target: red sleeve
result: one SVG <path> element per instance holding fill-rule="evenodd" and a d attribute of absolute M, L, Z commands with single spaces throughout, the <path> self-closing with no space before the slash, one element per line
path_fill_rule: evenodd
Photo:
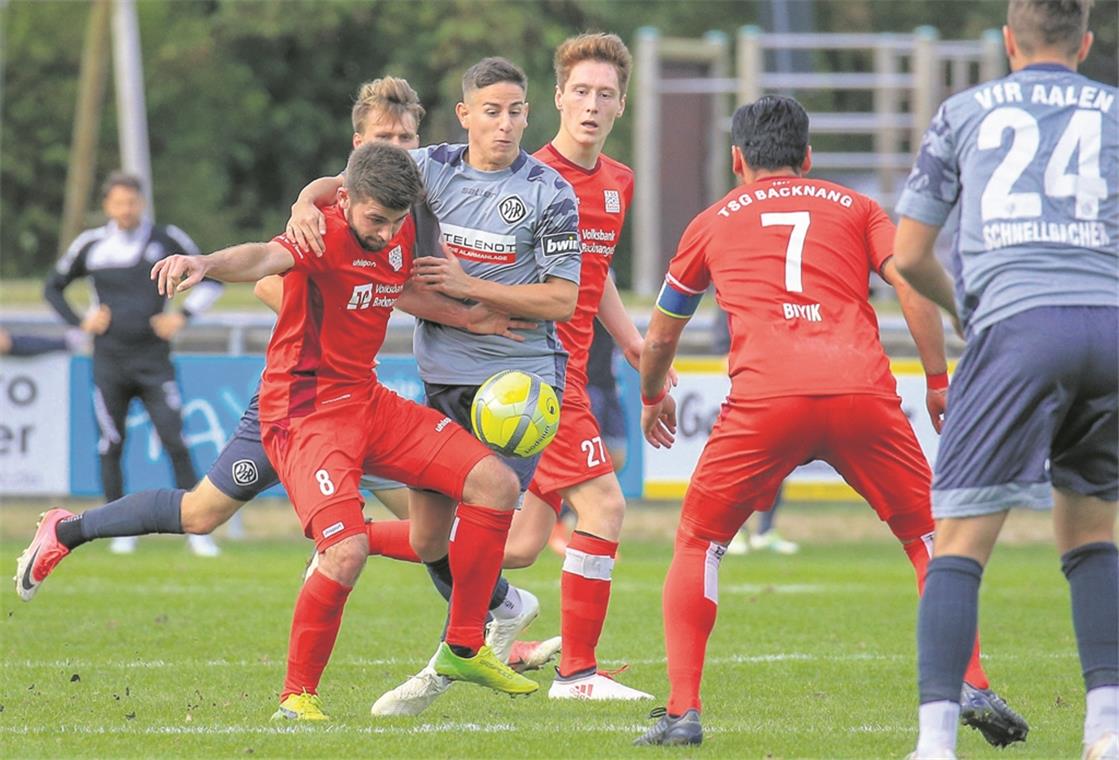
<path fill-rule="evenodd" d="M 893 255 L 893 250 L 896 228 L 886 213 L 877 202 L 870 199 L 866 199 L 867 210 L 865 228 L 865 243 L 869 261 L 874 272 L 880 272 L 887 259 Z"/>
<path fill-rule="evenodd" d="M 666 280 L 673 288 L 690 295 L 702 294 L 709 287 L 711 279 L 707 261 L 707 244 L 710 237 L 702 216 L 694 218 L 682 236 L 675 255 L 669 264 Z"/>
<path fill-rule="evenodd" d="M 292 254 L 294 261 L 292 269 L 287 271 L 299 271 L 308 273 L 321 271 L 326 268 L 325 264 L 330 250 L 329 244 L 324 240 L 326 247 L 326 252 L 321 258 L 312 252 L 304 252 L 283 233 L 274 237 L 271 241 L 279 244 L 285 248 Z"/>

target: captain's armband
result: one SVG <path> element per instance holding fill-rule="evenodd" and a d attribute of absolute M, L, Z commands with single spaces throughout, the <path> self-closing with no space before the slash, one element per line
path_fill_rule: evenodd
<path fill-rule="evenodd" d="M 665 281 L 658 296 L 656 304 L 658 310 L 670 317 L 681 319 L 689 319 L 694 315 L 703 297 L 703 291 L 695 292 L 668 276 Z"/>

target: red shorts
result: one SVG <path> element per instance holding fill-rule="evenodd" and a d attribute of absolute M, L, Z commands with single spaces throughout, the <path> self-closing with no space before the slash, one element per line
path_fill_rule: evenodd
<path fill-rule="evenodd" d="M 305 417 L 262 423 L 262 441 L 269 459 L 273 463 L 308 537 L 314 539 L 319 552 L 349 536 L 364 532 L 363 500 L 357 488 L 362 473 L 367 472 L 414 487 L 441 492 L 460 501 L 465 479 L 476 464 L 493 453 L 465 430 L 438 411 L 402 398 L 383 386 L 376 385 L 367 401 L 333 405 L 319 409 Z"/>
<path fill-rule="evenodd" d="M 684 500 L 682 520 L 691 520 L 711 541 L 728 541 L 751 512 L 769 510 L 783 481 L 797 466 L 818 459 L 828 462 L 863 497 L 903 542 L 915 539 L 932 529 L 929 466 L 896 396 L 844 395 L 840 396 L 803 396 L 750 400 L 727 399 L 701 455 Z"/>
<path fill-rule="evenodd" d="M 585 393 L 577 393 L 574 388 L 569 388 L 563 398 L 560 415 L 560 425 L 554 440 L 543 452 L 528 490 L 548 504 L 559 514 L 562 507 L 562 490 L 614 472 L 614 465 Z"/>

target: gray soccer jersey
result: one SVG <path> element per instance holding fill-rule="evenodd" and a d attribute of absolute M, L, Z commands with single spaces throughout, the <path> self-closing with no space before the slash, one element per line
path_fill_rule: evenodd
<path fill-rule="evenodd" d="M 977 332 L 1001 319 L 1037 306 L 1084 305 L 1116 305 L 1119 300 L 1119 188 L 1119 126 L 1115 90 L 1058 65 L 1035 65 L 951 97 L 941 106 L 925 137 L 896 209 L 899 214 L 930 225 L 942 225 L 955 203 L 960 205 L 960 223 L 956 243 L 956 293 L 962 319 L 969 332 Z"/>
<path fill-rule="evenodd" d="M 458 258 L 468 275 L 508 285 L 533 284 L 552 276 L 579 283 L 581 263 L 577 202 L 570 184 L 554 170 L 523 151 L 507 170 L 482 172 L 464 162 L 465 145 L 442 144 L 411 151 L 426 184 L 428 204 L 438 220 L 442 240 Z M 557 337 L 554 322 L 539 321 L 536 329 L 522 332 L 524 343 L 497 336 L 474 334 L 455 328 L 420 320 L 414 335 L 414 352 L 422 379 L 427 383 L 451 385 L 479 385 L 498 370 L 517 369 L 535 373 L 557 388 L 563 387 L 567 355 Z M 417 232 L 421 253 L 425 253 L 422 230 Z"/>

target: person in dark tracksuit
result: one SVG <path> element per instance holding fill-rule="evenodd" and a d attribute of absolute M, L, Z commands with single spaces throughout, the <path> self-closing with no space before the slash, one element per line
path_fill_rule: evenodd
<path fill-rule="evenodd" d="M 186 298 L 180 311 L 165 310 L 167 301 L 160 296 L 149 275 L 154 262 L 176 253 L 198 254 L 198 247 L 180 228 L 156 224 L 144 215 L 144 198 L 139 178 L 116 171 L 107 178 L 102 190 L 102 207 L 109 221 L 103 226 L 87 230 L 75 239 L 46 283 L 44 297 L 64 320 L 94 336 L 93 363 L 94 407 L 100 434 L 98 445 L 102 485 L 107 500 L 123 497 L 122 457 L 127 409 L 133 397 L 141 399 L 170 458 L 178 488 L 189 488 L 198 480 L 182 435 L 181 398 L 170 356 L 170 342 L 191 316 L 207 309 L 220 295 L 222 286 L 214 281 L 203 282 Z M 94 307 L 83 317 L 78 317 L 64 296 L 66 287 L 81 276 L 90 278 Z M 216 547 L 191 544 L 198 554 L 216 554 Z M 116 551 L 129 552 L 133 547 L 127 541 L 115 546 Z"/>

